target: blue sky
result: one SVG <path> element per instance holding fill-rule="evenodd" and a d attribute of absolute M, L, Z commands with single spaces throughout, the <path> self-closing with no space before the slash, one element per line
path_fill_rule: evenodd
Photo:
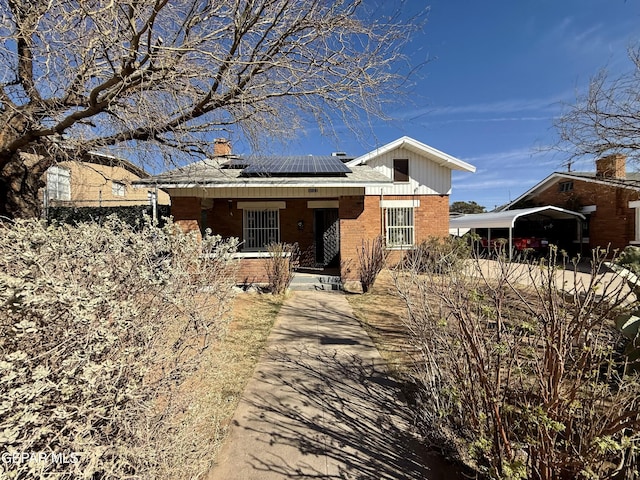
<path fill-rule="evenodd" d="M 545 150 L 554 140 L 553 119 L 562 112 L 562 102 L 573 103 L 577 92 L 585 91 L 591 77 L 604 67 L 617 74 L 631 68 L 626 51 L 630 44 L 640 42 L 640 0 L 493 0 L 482 2 L 471 0 L 433 0 L 424 31 L 413 40 L 409 53 L 415 63 L 432 59 L 423 69 L 411 97 L 413 102 L 396 105 L 387 113 L 395 119 L 390 122 L 373 122 L 371 136 L 362 141 L 345 134 L 338 139 L 321 137 L 313 130 L 303 132 L 285 148 L 291 154 L 325 154 L 338 150 L 357 156 L 406 134 L 476 166 L 477 174 L 454 173 L 451 201 L 473 200 L 491 209 L 516 197 L 551 173 L 562 169 L 563 155 Z M 594 170 L 593 161 L 574 165 L 574 170 Z M 423 2 L 409 0 L 407 8 L 419 7 Z"/>

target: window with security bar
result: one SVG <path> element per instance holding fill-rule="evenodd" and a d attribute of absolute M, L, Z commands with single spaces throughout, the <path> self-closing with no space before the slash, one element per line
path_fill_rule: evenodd
<path fill-rule="evenodd" d="M 244 209 L 244 224 L 243 229 L 244 249 L 263 249 L 270 243 L 280 241 L 279 217 L 279 209 L 255 210 L 248 210 Z"/>
<path fill-rule="evenodd" d="M 408 247 L 414 245 L 414 209 L 410 207 L 403 207 L 399 208 L 386 208 L 386 239 L 388 247 Z"/>

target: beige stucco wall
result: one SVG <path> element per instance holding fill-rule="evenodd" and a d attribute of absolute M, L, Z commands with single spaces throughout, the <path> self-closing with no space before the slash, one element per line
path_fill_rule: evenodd
<path fill-rule="evenodd" d="M 70 171 L 71 203 L 76 206 L 122 206 L 148 203 L 148 188 L 137 188 L 132 185 L 132 181 L 139 180 L 139 176 L 120 166 L 113 166 L 90 163 L 72 162 L 62 162 L 57 165 Z M 113 194 L 113 181 L 125 184 L 125 191 L 123 196 Z M 166 192 L 158 191 L 158 204 L 170 204 L 169 196 Z M 57 204 L 65 204 L 68 202 L 53 202 Z"/>

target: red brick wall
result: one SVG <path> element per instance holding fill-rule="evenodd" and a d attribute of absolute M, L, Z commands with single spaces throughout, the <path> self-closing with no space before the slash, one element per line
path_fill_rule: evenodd
<path fill-rule="evenodd" d="M 341 275 L 343 280 L 358 279 L 358 262 L 357 251 L 361 246 L 363 240 L 367 241 L 381 234 L 381 212 L 379 206 L 380 196 L 342 196 L 340 200 L 339 212 L 340 222 Z"/>
<path fill-rule="evenodd" d="M 298 243 L 301 252 L 312 250 L 314 241 L 314 225 L 313 210 L 307 208 L 308 199 L 286 199 L 286 209 L 280 209 L 280 233 L 282 242 L 291 243 Z M 207 227 L 211 229 L 213 233 L 226 237 L 237 237 L 242 241 L 243 233 L 243 211 L 237 208 L 237 200 L 228 201 L 215 199 L 213 208 L 206 210 L 207 222 Z M 263 201 L 265 199 L 241 199 L 240 202 Z M 302 231 L 298 227 L 298 221 L 303 221 Z"/>
<path fill-rule="evenodd" d="M 263 258 L 243 258 L 240 262 L 238 271 L 236 275 L 236 280 L 238 284 L 242 284 L 249 285 L 259 283 L 267 283 L 268 281 L 266 270 L 266 265 L 267 259 Z"/>
<path fill-rule="evenodd" d="M 381 196 L 370 195 L 363 197 L 340 197 L 340 217 L 342 278 L 353 279 L 358 277 L 358 262 L 357 251 L 362 245 L 362 241 L 371 240 L 383 233 L 382 214 L 380 207 Z M 449 227 L 449 197 L 437 195 L 418 195 L 416 196 L 384 196 L 384 200 L 420 200 L 420 206 L 414 210 L 415 234 L 416 244 L 433 236 L 447 236 Z M 389 263 L 396 263 L 401 259 L 403 251 L 390 251 Z"/>
<path fill-rule="evenodd" d="M 237 200 L 230 201 L 215 199 L 213 204 L 213 208 L 206 210 L 207 228 L 211 229 L 213 234 L 220 235 L 223 237 L 235 237 L 242 238 L 243 211 L 237 209 Z"/>
<path fill-rule="evenodd" d="M 298 243 L 301 252 L 312 252 L 314 241 L 314 226 L 313 209 L 307 209 L 307 199 L 287 199 L 286 202 L 287 209 L 280 211 L 281 242 L 290 243 Z M 302 221 L 304 225 L 302 230 L 298 229 L 298 221 Z"/>
<path fill-rule="evenodd" d="M 343 196 L 339 202 L 341 262 L 343 278 L 357 278 L 358 268 L 357 251 L 364 241 L 371 240 L 382 233 L 382 211 L 380 207 L 381 196 Z M 448 236 L 448 220 L 449 196 L 421 195 L 419 196 L 385 196 L 384 200 L 401 200 L 414 199 L 420 201 L 420 207 L 415 209 L 415 233 L 417 243 L 431 236 Z M 281 241 L 289 243 L 298 242 L 301 252 L 312 251 L 314 239 L 313 228 L 313 210 L 307 208 L 307 199 L 286 199 L 287 208 L 280 211 Z M 237 200 L 232 200 L 230 209 L 228 201 L 216 199 L 212 208 L 206 210 L 207 226 L 213 233 L 226 237 L 235 236 L 242 239 L 242 210 L 237 210 Z M 201 217 L 201 199 L 194 197 L 173 197 L 172 202 L 172 214 L 175 220 L 185 231 L 198 230 Z M 249 283 L 264 281 L 264 264 L 262 259 L 243 259 L 239 277 L 243 280 L 248 279 Z M 390 262 L 396 262 L 400 259 L 402 252 L 394 250 L 391 254 Z M 304 221 L 304 229 L 298 230 L 298 221 Z M 260 199 L 242 199 L 241 201 L 260 201 Z"/>
<path fill-rule="evenodd" d="M 532 202 L 536 205 L 552 205 L 571 210 L 579 211 L 582 206 L 596 205 L 596 211 L 590 215 L 589 225 L 590 231 L 590 248 L 605 247 L 610 243 L 612 248 L 622 249 L 635 239 L 635 210 L 628 207 L 629 201 L 639 200 L 639 193 L 628 189 L 616 188 L 612 186 L 578 180 L 573 180 L 573 190 L 566 192 L 560 192 L 559 183 L 567 181 L 569 179 L 562 179 L 534 197 Z"/>
<path fill-rule="evenodd" d="M 199 224 L 201 216 L 201 199 L 196 197 L 171 197 L 171 214 L 174 218 L 174 222 L 186 232 L 196 231 L 199 232 L 200 228 Z"/>

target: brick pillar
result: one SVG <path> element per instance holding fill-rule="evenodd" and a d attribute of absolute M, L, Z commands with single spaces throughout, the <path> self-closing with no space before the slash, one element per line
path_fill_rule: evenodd
<path fill-rule="evenodd" d="M 357 279 L 359 266 L 357 253 L 363 242 L 370 241 L 381 234 L 381 223 L 380 196 L 370 195 L 366 196 L 348 196 L 340 197 L 339 213 L 340 223 L 340 245 L 341 267 L 341 276 L 343 281 Z"/>

